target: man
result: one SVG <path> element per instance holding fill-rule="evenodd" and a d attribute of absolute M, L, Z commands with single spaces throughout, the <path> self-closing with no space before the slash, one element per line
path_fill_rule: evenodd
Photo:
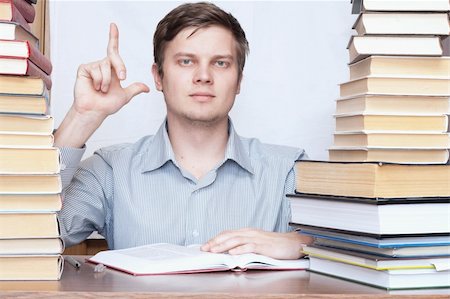
<path fill-rule="evenodd" d="M 294 174 L 292 168 L 295 160 L 304 156 L 303 150 L 262 144 L 257 139 L 246 139 L 237 135 L 228 117 L 229 112 L 239 91 L 248 45 L 244 32 L 236 19 L 213 4 L 207 3 L 183 4 L 174 9 L 159 23 L 154 36 L 154 64 L 152 68 L 156 89 L 163 92 L 167 110 L 166 120 L 154 136 L 146 136 L 134 144 L 123 144 L 99 150 L 90 158 L 78 165 L 84 151 L 82 147 L 107 116 L 117 112 L 137 94 L 150 91 L 144 83 L 135 83 L 123 89 L 119 83 L 126 78 L 126 69 L 118 51 L 118 28 L 111 24 L 107 58 L 79 67 L 75 86 L 74 103 L 55 135 L 55 145 L 61 148 L 63 165 L 63 206 L 60 216 L 62 235 L 68 246 L 82 241 L 95 229 L 105 236 L 110 248 L 123 248 L 158 242 L 166 242 L 184 245 L 196 243 L 204 244 L 201 250 L 234 254 L 253 252 L 284 259 L 300 258 L 302 244 L 307 243 L 309 239 L 289 230 L 290 209 L 285 194 L 293 191 Z"/>

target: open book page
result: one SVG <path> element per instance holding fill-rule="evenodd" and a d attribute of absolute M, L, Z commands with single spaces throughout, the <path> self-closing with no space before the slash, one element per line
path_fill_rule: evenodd
<path fill-rule="evenodd" d="M 266 268 L 293 269 L 305 269 L 308 265 L 307 260 L 297 260 L 285 261 L 277 260 L 254 254 L 248 254 L 236 256 L 232 256 L 227 254 L 219 254 L 204 252 L 200 251 L 200 245 L 194 245 L 186 247 L 178 245 L 160 243 L 119 250 L 102 251 L 88 260 L 95 263 L 101 263 L 107 266 L 136 275 L 172 273 L 207 272 L 208 271 L 221 271 L 236 268 L 255 268 L 262 269 Z"/>

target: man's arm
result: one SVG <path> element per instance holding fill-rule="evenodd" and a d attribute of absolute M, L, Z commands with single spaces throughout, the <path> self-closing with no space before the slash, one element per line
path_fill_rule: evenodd
<path fill-rule="evenodd" d="M 126 79 L 126 68 L 119 54 L 118 45 L 119 33 L 116 25 L 111 23 L 110 27 L 109 40 L 107 50 L 107 56 L 102 60 L 79 66 L 77 77 L 74 89 L 74 101 L 72 106 L 58 129 L 55 133 L 55 146 L 60 147 L 68 147 L 79 148 L 83 146 L 90 137 L 107 117 L 121 109 L 126 104 L 135 96 L 143 92 L 149 92 L 148 86 L 143 83 L 134 83 L 123 89 L 119 81 Z"/>

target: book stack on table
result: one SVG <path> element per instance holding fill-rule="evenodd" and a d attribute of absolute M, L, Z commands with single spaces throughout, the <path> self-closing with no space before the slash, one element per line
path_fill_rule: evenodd
<path fill-rule="evenodd" d="M 350 80 L 340 85 L 340 97 L 336 102 L 336 129 L 334 137 L 334 144 L 329 150 L 330 161 L 379 161 L 401 163 L 446 163 L 449 158 L 450 139 L 448 132 L 448 122 L 450 87 L 449 26 L 449 2 L 444 0 L 432 1 L 398 1 L 355 0 L 353 4 L 354 12 L 359 13 L 354 28 L 358 34 L 351 37 L 348 48 L 350 55 Z"/>
<path fill-rule="evenodd" d="M 33 22 L 36 14 L 35 1 L 21 0 L 1 0 L 0 5 L 0 280 L 59 280 L 62 270 L 62 252 L 64 247 L 60 236 L 56 212 L 61 208 L 61 188 L 59 150 L 53 146 L 53 119 L 50 115 L 49 90 L 51 86 L 52 63 L 39 50 L 39 40 L 31 33 L 29 24 Z"/>
<path fill-rule="evenodd" d="M 329 161 L 296 161 L 296 194 L 291 194 L 292 223 L 304 233 L 315 237 L 315 242 L 303 250 L 311 257 L 309 270 L 386 289 L 450 288 L 450 180 L 448 119 L 450 88 L 450 57 L 446 57 L 442 45 L 449 41 L 449 1 L 400 1 L 353 0 L 353 11 L 359 14 L 354 27 L 358 34 L 352 37 L 349 44 L 350 60 L 350 81 L 340 85 L 341 98 L 337 100 L 335 144 L 329 149 Z"/>

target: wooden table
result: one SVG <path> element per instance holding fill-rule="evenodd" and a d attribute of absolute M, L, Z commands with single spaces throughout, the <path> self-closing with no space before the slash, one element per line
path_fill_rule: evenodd
<path fill-rule="evenodd" d="M 304 271 L 270 271 L 224 272 L 170 275 L 141 276 L 137 277 L 113 270 L 108 269 L 100 273 L 95 273 L 93 264 L 83 262 L 87 256 L 74 256 L 83 264 L 79 270 L 66 263 L 63 275 L 60 281 L 6 281 L 0 282 L 0 298 L 99 298 L 103 297 L 110 298 L 223 298 L 371 298 L 390 298 L 405 295 L 400 298 L 449 298 L 450 289 L 394 291 L 389 292 L 384 290 Z"/>

